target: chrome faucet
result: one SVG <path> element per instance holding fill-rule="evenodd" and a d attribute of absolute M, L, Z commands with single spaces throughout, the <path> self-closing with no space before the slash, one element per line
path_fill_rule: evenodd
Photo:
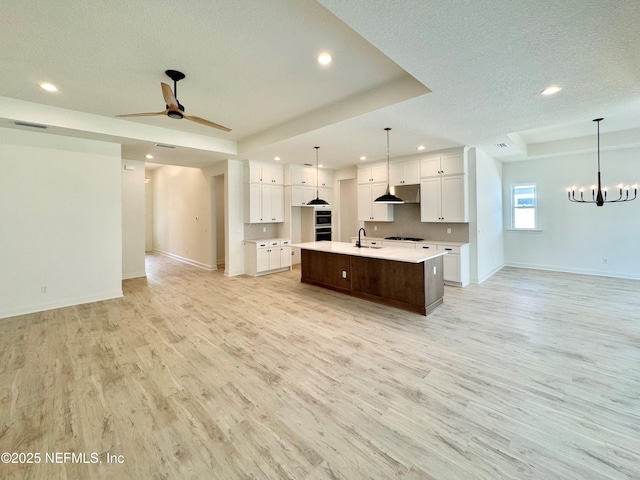
<path fill-rule="evenodd" d="M 364 236 L 366 236 L 366 231 L 364 228 L 360 228 L 358 232 L 358 238 L 357 242 L 355 246 L 359 248 L 362 246 L 361 241 L 360 233 L 363 232 Z"/>

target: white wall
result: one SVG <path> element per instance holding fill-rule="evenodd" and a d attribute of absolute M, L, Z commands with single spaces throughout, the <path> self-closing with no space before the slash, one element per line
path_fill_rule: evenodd
<path fill-rule="evenodd" d="M 122 188 L 122 277 L 126 279 L 146 276 L 145 267 L 145 240 L 146 236 L 145 209 L 145 166 L 143 161 L 127 160 L 121 161 Z"/>
<path fill-rule="evenodd" d="M 0 268 L 0 318 L 122 296 L 122 249 L 121 172 L 120 145 L 13 129 L 0 129 Z M 42 293 L 42 286 L 46 286 L 46 293 Z"/>
<path fill-rule="evenodd" d="M 504 242 L 503 238 L 504 230 L 502 213 L 503 207 L 502 184 L 502 164 L 484 152 L 472 147 L 468 152 L 469 168 L 470 172 L 469 187 L 470 220 L 469 227 L 469 240 L 471 244 L 470 254 L 471 266 L 470 278 L 472 283 L 481 283 L 504 266 Z"/>
<path fill-rule="evenodd" d="M 538 222 L 541 232 L 527 232 L 509 231 L 505 232 L 505 261 L 507 265 L 601 275 L 640 279 L 640 250 L 637 245 L 640 234 L 640 199 L 630 203 L 606 204 L 601 208 L 591 204 L 578 204 L 567 201 L 566 187 L 573 185 L 589 187 L 597 180 L 596 152 L 586 154 L 553 157 L 541 160 L 507 163 L 503 165 L 504 222 L 506 227 L 510 226 L 510 213 L 509 188 L 512 183 L 536 182 L 538 195 Z M 610 150 L 601 152 L 601 165 L 603 184 L 612 187 L 622 182 L 632 184 L 640 181 L 640 148 Z"/>
<path fill-rule="evenodd" d="M 215 269 L 215 237 L 212 233 L 211 220 L 211 191 L 209 180 L 203 173 L 201 169 L 175 166 L 163 166 L 152 171 L 153 192 L 154 204 L 153 208 L 154 216 L 153 224 L 154 230 L 154 250 L 200 267 L 211 270 Z"/>
<path fill-rule="evenodd" d="M 150 182 L 145 182 L 145 251 L 149 252 L 153 251 L 153 187 L 153 183 L 151 180 L 151 171 L 145 171 L 145 179 L 149 177 Z"/>

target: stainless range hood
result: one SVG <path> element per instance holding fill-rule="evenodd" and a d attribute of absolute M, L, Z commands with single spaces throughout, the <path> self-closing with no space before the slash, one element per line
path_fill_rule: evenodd
<path fill-rule="evenodd" d="M 400 198 L 406 203 L 413 204 L 420 203 L 420 184 L 412 184 L 410 185 L 399 185 L 390 187 L 390 192 Z"/>

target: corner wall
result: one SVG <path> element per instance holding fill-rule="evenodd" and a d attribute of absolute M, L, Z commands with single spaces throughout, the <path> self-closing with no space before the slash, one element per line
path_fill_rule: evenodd
<path fill-rule="evenodd" d="M 122 188 L 122 278 L 127 279 L 146 276 L 145 265 L 146 210 L 145 199 L 145 166 L 143 161 L 127 160 L 121 161 Z"/>
<path fill-rule="evenodd" d="M 118 297 L 122 297 L 122 250 L 121 169 L 120 145 L 15 129 L 0 129 L 0 269 L 0 318 Z"/>

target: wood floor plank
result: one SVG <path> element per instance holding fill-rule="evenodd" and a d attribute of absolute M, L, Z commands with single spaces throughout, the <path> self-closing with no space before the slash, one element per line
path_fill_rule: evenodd
<path fill-rule="evenodd" d="M 307 480 L 348 479 L 450 480 L 552 479 L 640 479 L 640 281 L 505 268 L 481 285 L 445 289 L 445 302 L 427 318 L 300 283 L 299 270 L 260 277 L 226 277 L 152 254 L 147 260 L 148 278 L 123 281 L 124 298 L 0 320 L 0 452 L 96 452 L 103 464 L 72 463 L 0 464 L 0 478 L 19 479 L 303 479 Z M 107 454 L 124 456 L 123 464 L 107 463 Z"/>

